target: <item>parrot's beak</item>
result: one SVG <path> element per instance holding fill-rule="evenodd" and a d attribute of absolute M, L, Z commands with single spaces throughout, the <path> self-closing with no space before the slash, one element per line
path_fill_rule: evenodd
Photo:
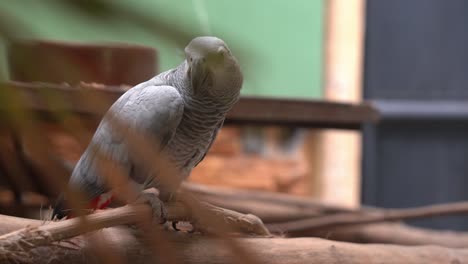
<path fill-rule="evenodd" d="M 204 59 L 194 59 L 191 63 L 190 69 L 191 73 L 191 81 L 193 90 L 195 94 L 197 94 L 205 81 L 206 81 L 208 73 L 206 69 L 206 66 L 203 60 Z"/>

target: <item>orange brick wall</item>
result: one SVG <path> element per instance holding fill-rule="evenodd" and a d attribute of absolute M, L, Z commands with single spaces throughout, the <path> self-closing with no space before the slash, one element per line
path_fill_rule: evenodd
<path fill-rule="evenodd" d="M 306 163 L 303 158 L 292 157 L 290 158 L 266 158 L 256 154 L 246 154 L 242 151 L 241 136 L 241 128 L 237 127 L 224 127 L 220 132 L 210 151 L 203 161 L 194 170 L 189 180 L 192 181 L 205 184 L 273 191 L 300 194 L 305 194 L 304 180 L 307 170 Z M 52 146 L 59 155 L 67 160 L 76 162 L 79 158 L 83 149 L 74 139 L 64 131 L 54 125 L 46 124 L 45 128 L 52 142 Z"/>

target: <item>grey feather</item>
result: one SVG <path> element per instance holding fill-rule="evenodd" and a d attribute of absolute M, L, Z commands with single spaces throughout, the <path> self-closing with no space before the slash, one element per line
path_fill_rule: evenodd
<path fill-rule="evenodd" d="M 203 156 L 196 162 L 195 166 L 197 166 L 200 162 L 204 161 L 203 160 L 206 156 L 208 152 L 215 140 L 219 132 L 219 131 L 222 127 L 224 123 L 224 119 L 220 121 L 219 124 L 216 129 L 215 129 L 211 138 L 211 140 L 206 150 L 203 154 Z"/>
<path fill-rule="evenodd" d="M 70 184 L 84 189 L 88 195 L 92 198 L 102 193 L 107 191 L 103 178 L 99 176 L 98 169 L 98 160 L 95 152 L 92 146 L 97 146 L 102 153 L 122 167 L 126 169 L 126 171 L 136 182 L 141 184 L 146 180 L 145 175 L 142 175 L 141 170 L 135 170 L 137 161 L 133 160 L 121 134 L 111 127 L 106 118 L 110 118 L 110 114 L 118 116 L 119 120 L 124 122 L 129 126 L 143 133 L 152 135 L 155 138 L 161 138 L 160 145 L 163 149 L 174 136 L 183 114 L 183 101 L 179 93 L 174 87 L 168 86 L 153 86 L 151 82 L 147 82 L 139 85 L 131 89 L 115 102 L 98 127 L 93 137 L 90 145 L 83 154 L 72 173 Z"/>

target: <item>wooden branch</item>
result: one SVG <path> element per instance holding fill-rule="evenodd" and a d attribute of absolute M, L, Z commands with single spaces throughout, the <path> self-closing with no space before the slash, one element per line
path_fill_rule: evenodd
<path fill-rule="evenodd" d="M 82 219 L 78 218 L 55 222 L 51 222 L 45 225 L 36 225 L 36 227 L 28 227 L 0 236 L 0 249 L 12 251 L 18 249 L 18 245 L 22 244 L 21 249 L 26 250 L 47 245 L 60 240 L 69 239 L 87 232 L 95 231 L 103 228 L 129 224 L 141 223 L 144 218 L 151 221 L 151 210 L 149 206 L 144 204 L 137 204 L 133 205 L 129 205 L 114 209 L 105 210 L 86 216 L 86 225 L 82 226 Z M 207 204 L 203 204 L 209 210 L 223 222 L 236 231 L 263 236 L 269 236 L 270 234 L 259 218 L 253 215 L 246 215 L 233 211 L 214 206 Z M 170 221 L 181 221 L 190 219 L 194 222 L 198 224 L 202 222 L 194 218 L 189 209 L 180 203 L 175 203 L 167 205 L 168 213 L 167 219 Z M 210 227 L 204 226 L 196 226 L 204 230 L 210 230 Z"/>
<path fill-rule="evenodd" d="M 283 263 L 287 264 L 300 263 L 383 263 L 405 263 L 410 264 L 415 263 L 468 263 L 468 249 L 451 249 L 435 246 L 420 246 L 410 247 L 379 245 L 362 245 L 331 241 L 314 238 L 296 238 L 292 239 L 278 238 L 239 238 L 235 241 L 262 261 L 258 263 Z M 168 236 L 170 246 L 177 252 L 176 259 L 181 263 L 227 263 L 236 258 L 235 253 L 218 239 L 182 233 L 170 232 Z M 53 245 L 36 248 L 20 256 L 21 263 L 50 263 L 51 259 L 58 263 L 98 263 L 97 257 L 91 249 L 99 246 L 82 237 L 78 237 L 70 241 L 64 241 Z M 123 262 L 130 260 L 132 264 L 149 263 L 162 263 L 141 242 L 129 234 L 127 229 L 117 228 L 107 228 L 98 233 L 106 239 L 108 250 L 120 256 Z M 39 221 L 4 216 L 0 216 L 0 223 L 10 222 L 10 227 L 22 228 L 25 224 L 34 225 Z M 17 260 L 17 256 L 3 252 L 0 256 L 0 263 Z M 100 243 L 99 247 L 106 247 Z"/>
<path fill-rule="evenodd" d="M 354 211 L 349 209 L 317 203 L 308 198 L 268 192 L 206 186 L 192 183 L 184 183 L 183 188 L 201 199 L 225 208 L 233 209 L 245 213 L 254 213 L 258 216 L 269 226 L 273 223 L 296 220 L 302 218 L 309 218 L 326 214 L 330 216 Z M 288 236 L 298 237 L 313 236 L 342 241 L 365 243 L 385 243 L 407 245 L 423 245 L 430 244 L 448 247 L 468 247 L 468 233 L 464 232 L 438 231 L 428 229 L 412 227 L 401 223 L 375 223 L 373 224 L 349 225 L 310 230 L 299 230 L 287 233 Z M 360 211 L 377 211 L 382 209 L 362 207 Z M 289 230 L 282 229 L 282 233 Z"/>
<path fill-rule="evenodd" d="M 339 227 L 323 230 L 319 230 L 308 232 L 296 233 L 295 236 L 309 236 L 320 237 L 340 241 L 363 243 L 396 244 L 399 245 L 437 245 L 452 248 L 468 248 L 468 232 L 462 232 L 434 230 L 409 226 L 401 223 L 377 223 L 375 224 L 368 224 Z"/>
<path fill-rule="evenodd" d="M 468 253 L 464 250 L 453 250 L 436 247 L 413 247 L 409 248 L 393 246 L 373 245 L 358 245 L 314 239 L 291 239 L 273 238 L 271 239 L 236 239 L 245 249 L 254 249 L 255 255 L 266 263 L 334 263 L 346 260 L 347 263 L 415 263 L 460 263 L 467 261 Z M 428 243 L 441 244 L 450 247 L 466 247 L 468 239 L 466 234 L 451 233 L 419 229 L 411 228 L 395 224 L 376 224 L 347 227 L 342 227 L 328 230 L 320 235 L 337 239 L 349 239 L 354 241 L 367 242 L 372 241 L 415 245 Z M 223 247 L 223 241 L 206 237 L 176 233 L 169 233 L 171 247 L 177 252 L 177 257 L 185 262 L 196 263 L 224 263 L 235 254 Z M 57 262 L 78 263 L 85 263 L 94 261 L 96 257 L 90 250 L 98 246 L 78 237 L 69 241 L 57 243 L 32 249 L 15 255 L 8 252 L 7 258 L 20 257 L 24 263 L 46 263 L 53 255 Z M 108 228 L 98 232 L 106 239 L 106 244 L 114 250 L 118 250 L 117 254 L 130 260 L 135 264 L 153 261 L 152 253 L 139 241 L 122 229 L 114 228 Z M 4 216 L 0 216 L 0 234 L 12 231 L 28 225 L 33 226 L 41 225 L 41 221 Z M 183 205 L 175 204 L 169 206 L 169 214 L 171 219 L 187 219 L 188 215 Z M 122 214 L 115 210 L 127 210 L 129 206 L 97 213 L 90 217 L 94 217 L 104 214 L 112 218 L 115 224 L 120 224 Z M 29 240 L 13 244 L 27 247 Z M 66 231 L 70 236 L 76 234 L 71 231 Z M 44 227 L 52 225 L 47 223 Z M 61 224 L 67 221 L 57 222 Z M 76 246 L 70 247 L 70 243 Z"/>
<path fill-rule="evenodd" d="M 448 247 L 466 247 L 468 244 L 468 233 L 462 232 L 438 231 L 407 226 L 403 224 L 389 223 L 377 223 L 379 224 L 357 225 L 351 225 L 309 230 L 299 230 L 288 233 L 288 236 L 314 236 L 343 241 L 366 243 L 386 243 L 406 245 L 418 245 L 433 244 Z M 272 222 L 267 220 L 273 220 L 284 219 L 287 221 L 297 219 L 292 213 L 301 213 L 304 215 L 319 215 L 321 211 L 330 212 L 340 211 L 338 207 L 331 207 L 308 201 L 310 199 L 273 193 L 241 190 L 205 186 L 201 186 L 196 184 L 185 184 L 184 189 L 193 191 L 197 197 L 211 201 L 215 201 L 217 205 L 245 213 L 255 212 L 255 208 L 263 208 L 258 215 L 262 216 L 267 224 Z M 183 220 L 188 218 L 188 214 L 182 205 L 173 204 L 169 206 L 169 218 L 173 220 Z M 9 230 L 13 230 L 16 228 L 8 228 L 10 221 L 6 220 L 0 226 L 0 233 L 5 233 Z M 378 209 L 368 208 L 363 209 L 374 211 Z M 234 204 L 235 208 L 229 206 Z M 348 209 L 343 209 L 344 213 Z"/>
<path fill-rule="evenodd" d="M 257 191 L 231 188 L 216 186 L 208 186 L 190 182 L 182 183 L 182 189 L 192 194 L 201 200 L 225 208 L 227 208 L 241 212 L 254 214 L 261 218 L 266 223 L 281 222 L 294 220 L 342 212 L 353 212 L 354 210 L 342 207 L 320 203 L 311 199 L 284 194 L 262 191 Z"/>
<path fill-rule="evenodd" d="M 326 215 L 318 217 L 269 225 L 272 230 L 280 230 L 284 232 L 301 232 L 319 230 L 323 230 L 329 228 L 341 226 L 372 223 L 392 221 L 440 216 L 458 214 L 468 214 L 468 202 L 455 202 L 453 203 L 439 204 L 413 208 L 403 209 L 381 209 L 362 212 L 346 213 L 341 213 L 330 215 Z"/>
<path fill-rule="evenodd" d="M 343 207 L 333 206 L 318 203 L 306 198 L 274 193 L 255 191 L 239 190 L 231 188 L 217 187 L 216 188 L 192 183 L 185 183 L 182 188 L 192 193 L 199 198 L 222 207 L 231 208 L 234 206 L 239 212 L 248 212 L 257 209 L 249 204 L 259 202 L 263 208 L 258 215 L 267 223 L 271 223 L 270 226 L 276 229 L 288 232 L 300 231 L 329 228 L 341 226 L 393 221 L 440 216 L 459 214 L 468 214 L 468 201 L 439 204 L 425 206 L 412 208 L 398 209 L 389 209 L 366 207 L 356 210 L 348 209 Z M 277 211 L 283 211 L 282 217 L 276 215 Z M 287 215 L 294 212 L 298 215 Z M 291 220 L 295 218 L 304 218 L 297 220 Z M 277 224 L 272 224 L 275 222 L 281 222 Z M 237 201 L 232 201 L 235 197 Z"/>
<path fill-rule="evenodd" d="M 227 115 L 226 122 L 230 124 L 276 125 L 331 128 L 360 129 L 362 124 L 378 121 L 379 115 L 375 108 L 371 105 L 366 103 L 356 104 L 351 104 L 317 100 L 298 100 L 242 96 L 239 101 Z M 17 91 L 26 101 L 26 107 L 35 112 L 42 112 L 47 116 L 51 111 L 50 107 L 45 104 L 40 92 L 50 92 L 68 103 L 58 107 L 65 108 L 55 110 L 65 110 L 86 116 L 92 115 L 96 118 L 102 115 L 103 111 L 95 111 L 92 106 L 79 100 L 79 94 L 84 91 L 94 97 L 108 99 L 101 104 L 106 104 L 106 109 L 129 87 L 119 87 L 113 86 L 80 84 L 72 87 L 66 84 L 40 83 L 10 82 L 0 82 L 0 89 L 7 89 Z M 0 105 L 0 111 L 5 110 L 4 106 Z"/>
<path fill-rule="evenodd" d="M 61 221 L 53 222 L 43 225 L 37 225 L 34 227 L 26 227 L 16 231 L 0 236 L 0 249 L 8 251 L 24 250 L 28 250 L 39 247 L 48 245 L 54 242 L 75 237 L 82 234 L 108 227 L 127 224 L 132 224 L 140 222 L 142 216 L 146 217 L 151 220 L 151 214 L 150 207 L 146 205 L 131 205 L 92 214 L 86 217 L 86 225 L 81 225 L 83 219 L 77 218 Z"/>

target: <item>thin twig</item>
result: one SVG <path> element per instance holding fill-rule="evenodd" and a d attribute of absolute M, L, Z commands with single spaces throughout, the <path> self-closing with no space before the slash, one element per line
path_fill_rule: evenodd
<path fill-rule="evenodd" d="M 351 213 L 340 213 L 299 220 L 273 224 L 268 225 L 271 230 L 287 232 L 306 232 L 350 225 L 364 224 L 393 221 L 441 216 L 459 214 L 468 214 L 468 201 L 461 201 L 463 202 L 458 202 L 432 205 L 405 209 L 378 209 L 366 211 L 362 211 Z"/>

